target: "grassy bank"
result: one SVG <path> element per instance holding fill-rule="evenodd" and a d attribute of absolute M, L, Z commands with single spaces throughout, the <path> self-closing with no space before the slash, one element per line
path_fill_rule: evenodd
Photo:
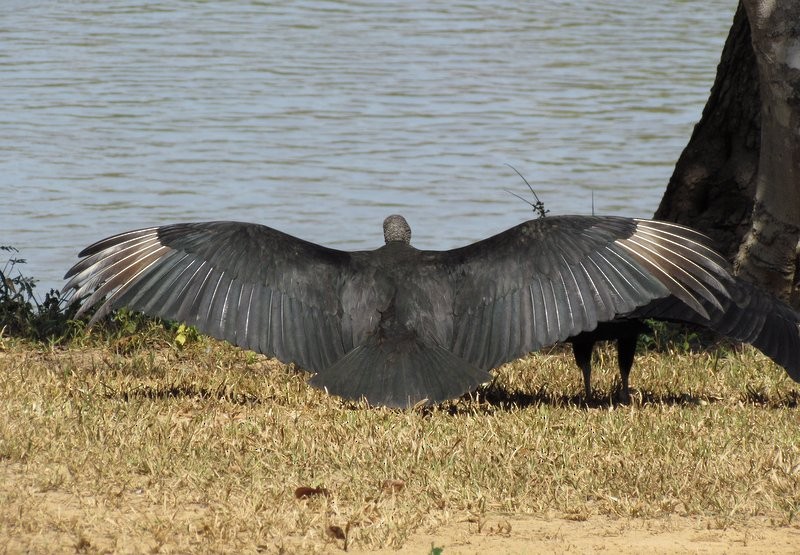
<path fill-rule="evenodd" d="M 313 552 L 400 547 L 415 533 L 434 532 L 446 523 L 468 521 L 473 534 L 505 533 L 503 526 L 486 521 L 487 515 L 508 514 L 572 520 L 701 517 L 713 527 L 724 528 L 759 517 L 770 526 L 792 526 L 800 505 L 800 445 L 798 389 L 783 371 L 751 348 L 721 353 L 651 353 L 639 357 L 633 373 L 634 400 L 629 407 L 611 403 L 616 374 L 613 349 L 600 350 L 595 380 L 599 401 L 587 407 L 581 403 L 581 377 L 567 350 L 541 353 L 501 368 L 494 383 L 471 398 L 429 410 L 407 411 L 372 409 L 339 401 L 305 385 L 305 375 L 274 361 L 173 327 L 165 330 L 157 324 L 147 329 L 72 340 L 62 346 L 0 338 L 0 536 L 12 551 L 149 552 L 264 551 Z"/>

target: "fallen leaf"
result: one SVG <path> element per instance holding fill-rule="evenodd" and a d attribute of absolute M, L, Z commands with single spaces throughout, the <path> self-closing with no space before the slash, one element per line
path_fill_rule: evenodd
<path fill-rule="evenodd" d="M 329 525 L 326 531 L 329 536 L 335 539 L 346 540 L 346 535 L 344 531 L 341 527 L 334 525 Z"/>
<path fill-rule="evenodd" d="M 319 495 L 323 495 L 327 497 L 329 493 L 327 489 L 320 487 L 315 488 L 306 486 L 302 486 L 295 489 L 295 497 L 298 499 L 307 499 Z"/>
<path fill-rule="evenodd" d="M 386 479 L 382 485 L 382 489 L 387 492 L 392 492 L 396 493 L 402 491 L 405 487 L 405 483 L 403 480 L 395 479 Z"/>

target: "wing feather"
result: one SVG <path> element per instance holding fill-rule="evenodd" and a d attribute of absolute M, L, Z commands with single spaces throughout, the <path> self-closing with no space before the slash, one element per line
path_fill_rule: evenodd
<path fill-rule="evenodd" d="M 86 297 L 79 313 L 99 304 L 91 324 L 121 306 L 197 326 L 204 333 L 299 364 L 312 370 L 329 365 L 344 352 L 341 334 L 341 301 L 338 287 L 352 271 L 350 254 L 304 241 L 264 226 L 234 222 L 210 222 L 172 225 L 125 232 L 94 243 L 80 253 L 81 258 L 67 273 L 66 289 L 79 298 Z"/>
<path fill-rule="evenodd" d="M 630 316 L 637 318 L 649 318 L 702 325 L 720 334 L 739 341 L 750 343 L 783 367 L 795 381 L 800 381 L 800 313 L 761 289 L 737 277 L 727 280 L 726 289 L 731 297 L 718 299 L 720 308 L 708 301 L 701 299 L 708 316 L 701 315 L 675 296 L 655 300 L 633 311 Z"/>
<path fill-rule="evenodd" d="M 529 287 L 531 302 L 533 310 L 532 312 L 533 318 L 534 344 L 544 345 L 548 338 L 549 333 L 549 329 L 547 317 L 547 309 L 545 301 L 544 288 L 540 279 L 535 277 Z"/>
<path fill-rule="evenodd" d="M 708 247 L 709 240 L 697 232 L 677 225 L 624 218 L 592 216 L 563 216 L 531 220 L 488 239 L 463 248 L 430 255 L 442 266 L 447 268 L 455 292 L 455 320 L 452 347 L 455 354 L 483 368 L 485 363 L 498 364 L 595 327 L 598 322 L 609 321 L 658 299 L 675 294 L 700 317 L 706 316 L 708 307 L 716 307 L 729 296 L 725 286 L 730 277 L 721 257 Z M 520 341 L 511 341 L 508 336 L 526 330 Z M 485 310 L 492 315 L 490 324 L 479 317 Z M 487 346 L 481 352 L 472 345 Z"/>

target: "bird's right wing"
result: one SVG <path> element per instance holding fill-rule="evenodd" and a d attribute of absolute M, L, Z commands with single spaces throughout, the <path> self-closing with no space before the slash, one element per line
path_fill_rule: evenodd
<path fill-rule="evenodd" d="M 428 252 L 430 261 L 445 269 L 454 292 L 454 315 L 453 352 L 481 368 L 488 369 L 542 347 L 565 339 L 657 299 L 672 294 L 703 317 L 708 315 L 703 303 L 719 308 L 719 300 L 728 297 L 724 284 L 730 279 L 724 259 L 707 246 L 707 238 L 692 229 L 670 223 L 614 217 L 588 216 L 556 216 L 529 221 L 482 241 L 453 251 Z"/>

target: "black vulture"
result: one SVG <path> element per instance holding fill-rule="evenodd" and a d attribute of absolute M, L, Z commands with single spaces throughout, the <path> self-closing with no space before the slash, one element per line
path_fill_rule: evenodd
<path fill-rule="evenodd" d="M 708 316 L 703 316 L 672 295 L 651 302 L 609 322 L 602 322 L 593 330 L 585 331 L 567 340 L 572 343 L 575 360 L 583 374 L 586 399 L 591 398 L 591 357 L 594 344 L 598 341 L 617 341 L 618 363 L 621 380 L 620 397 L 624 402 L 629 399 L 629 376 L 639 335 L 652 331 L 643 320 L 650 319 L 700 326 L 735 340 L 752 344 L 787 370 L 792 378 L 797 380 L 791 369 L 798 363 L 798 327 L 800 323 L 800 313 L 761 289 L 737 277 L 733 277 L 726 282 L 728 297 L 719 299 L 721 307 L 713 306 L 704 299 L 700 301 L 706 309 Z"/>
<path fill-rule="evenodd" d="M 472 245 L 445 251 L 418 250 L 410 245 L 411 231 L 404 218 L 394 215 L 384 221 L 385 245 L 374 250 L 349 252 L 324 247 L 261 225 L 236 222 L 185 223 L 130 231 L 94 243 L 79 254 L 83 258 L 68 271 L 66 289 L 84 300 L 81 312 L 104 300 L 90 324 L 119 306 L 190 324 L 207 334 L 297 365 L 314 373 L 310 384 L 347 399 L 366 399 L 370 404 L 404 408 L 420 403 L 432 404 L 461 396 L 491 379 L 489 370 L 542 347 L 562 341 L 664 299 L 708 322 L 730 310 L 732 278 L 722 257 L 707 246 L 708 238 L 689 228 L 667 222 L 606 216 L 558 216 L 528 221 Z M 766 342 L 785 341 L 790 351 L 779 361 L 795 381 L 800 379 L 800 335 L 795 321 L 790 333 L 760 326 Z M 748 323 L 748 310 L 739 310 L 743 322 Z"/>

